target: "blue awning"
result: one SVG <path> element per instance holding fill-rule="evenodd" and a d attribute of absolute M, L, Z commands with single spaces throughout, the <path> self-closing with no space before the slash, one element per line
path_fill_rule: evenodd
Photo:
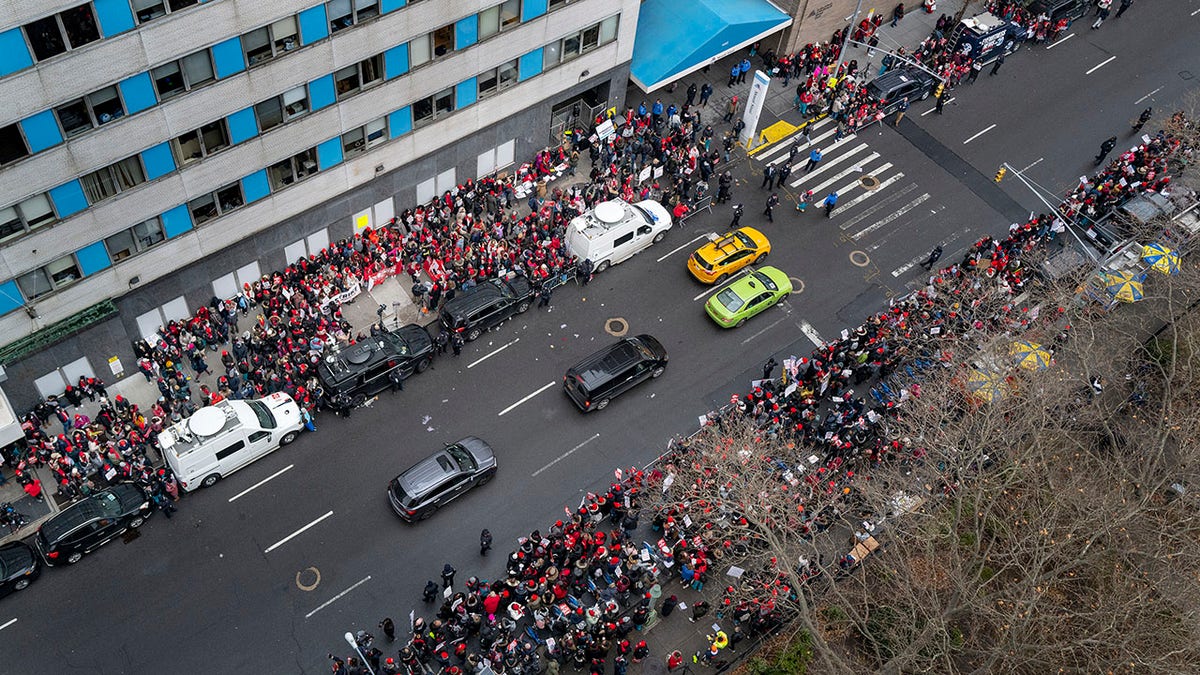
<path fill-rule="evenodd" d="M 643 91 L 650 92 L 720 59 L 791 24 L 793 18 L 767 0 L 692 0 L 688 3 L 677 0 L 646 0 L 641 4 L 631 65 L 631 78 Z"/>

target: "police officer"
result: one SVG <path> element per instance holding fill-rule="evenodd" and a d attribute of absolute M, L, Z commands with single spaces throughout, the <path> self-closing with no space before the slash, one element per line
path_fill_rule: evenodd
<path fill-rule="evenodd" d="M 460 333 L 455 333 L 451 340 L 451 345 L 454 357 L 458 357 L 461 353 L 465 343 L 463 338 Z"/>
<path fill-rule="evenodd" d="M 403 391 L 404 387 L 404 378 L 399 367 L 392 369 L 389 373 L 388 377 L 391 384 L 391 389 L 393 393 Z"/>
<path fill-rule="evenodd" d="M 729 228 L 734 229 L 738 228 L 740 223 L 740 218 L 743 216 L 744 208 L 740 202 L 733 207 L 734 215 Z"/>
<path fill-rule="evenodd" d="M 1117 140 L 1116 136 L 1113 136 L 1103 142 L 1100 148 L 1100 152 L 1095 158 L 1094 165 L 1099 166 L 1107 156 L 1115 147 Z"/>

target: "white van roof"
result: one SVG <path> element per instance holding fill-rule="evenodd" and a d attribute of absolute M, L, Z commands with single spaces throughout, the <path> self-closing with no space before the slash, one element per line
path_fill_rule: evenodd
<path fill-rule="evenodd" d="M 197 410 L 191 417 L 176 423 L 160 432 L 158 436 L 159 442 L 164 450 L 169 450 L 181 458 L 211 438 L 241 427 L 242 423 L 233 402 L 226 400 Z"/>
<path fill-rule="evenodd" d="M 574 229 L 588 239 L 604 234 L 613 227 L 629 220 L 634 214 L 631 206 L 622 200 L 617 199 L 599 203 L 589 211 L 573 219 L 571 224 Z"/>

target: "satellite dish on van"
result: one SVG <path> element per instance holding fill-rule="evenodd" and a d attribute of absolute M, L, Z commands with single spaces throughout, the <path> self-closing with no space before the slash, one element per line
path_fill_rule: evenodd
<path fill-rule="evenodd" d="M 347 353 L 345 358 L 348 363 L 356 365 L 360 365 L 366 362 L 370 359 L 371 353 L 368 347 L 363 346 L 353 351 Z"/>
<path fill-rule="evenodd" d="M 196 411 L 188 420 L 188 429 L 195 435 L 204 437 L 215 435 L 224 427 L 226 420 L 224 412 L 217 406 L 209 406 Z"/>
<path fill-rule="evenodd" d="M 620 222 L 625 214 L 625 209 L 619 202 L 611 201 L 605 201 L 595 206 L 593 212 L 595 217 L 602 222 L 611 225 Z"/>

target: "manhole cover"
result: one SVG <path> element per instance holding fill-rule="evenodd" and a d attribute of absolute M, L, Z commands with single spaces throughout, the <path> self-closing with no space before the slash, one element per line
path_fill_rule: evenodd
<path fill-rule="evenodd" d="M 876 190 L 880 185 L 880 181 L 874 175 L 867 174 L 860 177 L 859 182 L 862 187 L 867 190 Z"/>
<path fill-rule="evenodd" d="M 865 267 L 870 264 L 870 258 L 864 251 L 858 250 L 854 250 L 849 254 L 849 258 L 852 264 L 859 267 Z"/>
<path fill-rule="evenodd" d="M 607 319 L 603 328 L 607 333 L 615 337 L 623 337 L 628 331 L 629 326 L 625 319 L 618 317 Z"/>

